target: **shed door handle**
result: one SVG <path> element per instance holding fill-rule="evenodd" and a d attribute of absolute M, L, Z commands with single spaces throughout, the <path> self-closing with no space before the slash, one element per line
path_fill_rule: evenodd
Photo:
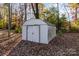
<path fill-rule="evenodd" d="M 32 36 L 34 34 L 32 31 Z"/>

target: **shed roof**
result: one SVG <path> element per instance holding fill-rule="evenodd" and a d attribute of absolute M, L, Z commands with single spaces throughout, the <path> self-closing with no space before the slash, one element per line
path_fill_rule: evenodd
<path fill-rule="evenodd" d="M 23 24 L 26 25 L 46 25 L 48 24 L 43 21 L 39 19 L 30 19 L 32 20 L 28 20 Z"/>

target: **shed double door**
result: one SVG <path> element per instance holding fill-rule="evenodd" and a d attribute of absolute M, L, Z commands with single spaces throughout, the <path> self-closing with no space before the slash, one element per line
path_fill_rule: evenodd
<path fill-rule="evenodd" d="M 40 30 L 39 26 L 28 26 L 28 41 L 39 42 L 39 34 L 40 36 L 39 32 L 39 28 Z"/>

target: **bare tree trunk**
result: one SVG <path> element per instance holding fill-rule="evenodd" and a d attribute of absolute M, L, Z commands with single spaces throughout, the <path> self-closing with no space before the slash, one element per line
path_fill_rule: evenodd
<path fill-rule="evenodd" d="M 36 17 L 36 15 L 35 10 L 33 4 L 34 3 L 31 3 L 32 9 L 34 13 L 35 19 Z"/>
<path fill-rule="evenodd" d="M 59 24 L 60 26 L 59 21 L 59 3 L 57 3 L 57 12 L 58 10 L 57 19 L 57 24 L 56 28 L 57 26 L 57 31 L 56 32 L 58 33 L 60 29 L 60 28 Z"/>
<path fill-rule="evenodd" d="M 77 6 L 75 9 L 75 20 L 77 20 Z"/>
<path fill-rule="evenodd" d="M 36 3 L 36 19 L 39 19 L 39 14 L 38 3 Z"/>
<path fill-rule="evenodd" d="M 24 23 L 27 19 L 27 11 L 26 13 L 27 8 L 27 4 L 25 3 L 24 2 L 25 12 L 25 18 Z"/>
<path fill-rule="evenodd" d="M 8 38 L 10 38 L 10 34 L 11 26 L 11 7 L 9 2 L 8 7 L 9 12 L 8 19 Z"/>
<path fill-rule="evenodd" d="M 38 2 L 37 4 L 36 2 L 34 7 L 33 4 L 31 4 L 32 8 L 33 11 L 36 19 L 39 19 L 39 13 Z M 34 8 L 35 6 L 35 10 Z"/>
<path fill-rule="evenodd" d="M 65 4 L 64 7 L 68 15 L 69 21 L 69 31 L 71 31 L 71 27 L 70 16 L 68 11 L 67 10 Z"/>

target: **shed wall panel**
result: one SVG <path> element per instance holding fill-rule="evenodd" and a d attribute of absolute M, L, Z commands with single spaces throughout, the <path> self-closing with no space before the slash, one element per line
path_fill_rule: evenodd
<path fill-rule="evenodd" d="M 28 34 L 28 40 L 31 41 L 35 42 L 39 42 L 40 38 L 39 37 L 40 33 L 39 35 L 39 26 L 28 26 L 28 31 L 27 36 Z"/>
<path fill-rule="evenodd" d="M 49 26 L 48 31 L 48 40 L 51 41 L 56 35 L 56 27 Z"/>
<path fill-rule="evenodd" d="M 26 26 L 23 26 L 22 29 L 22 39 L 25 40 L 26 40 Z"/>
<path fill-rule="evenodd" d="M 46 25 L 41 25 L 40 28 L 41 33 L 40 34 L 40 43 L 44 43 L 48 44 L 48 26 Z"/>

